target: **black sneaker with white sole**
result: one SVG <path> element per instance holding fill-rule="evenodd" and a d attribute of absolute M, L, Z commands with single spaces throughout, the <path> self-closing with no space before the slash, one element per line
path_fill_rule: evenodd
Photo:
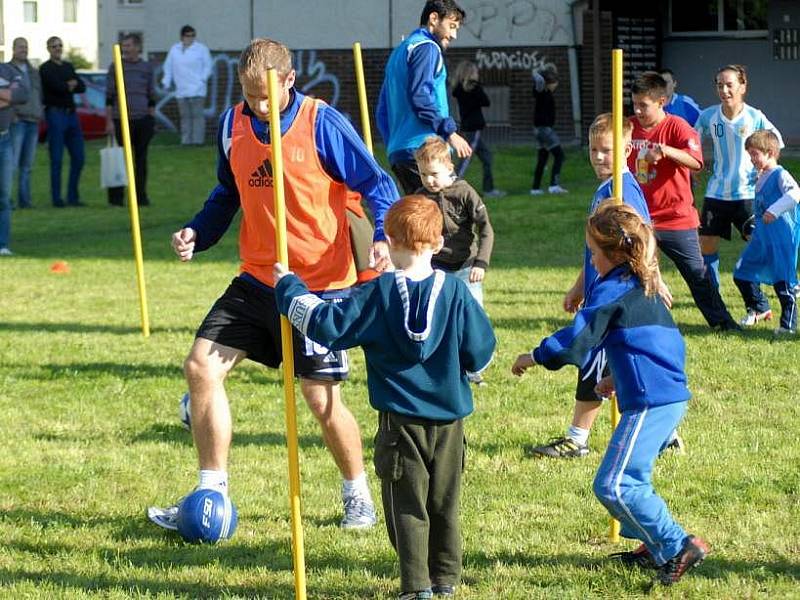
<path fill-rule="evenodd" d="M 580 458 L 585 457 L 589 454 L 589 449 L 588 445 L 582 445 L 570 438 L 566 437 L 555 438 L 547 444 L 536 447 L 532 449 L 532 454 L 556 458 Z"/>

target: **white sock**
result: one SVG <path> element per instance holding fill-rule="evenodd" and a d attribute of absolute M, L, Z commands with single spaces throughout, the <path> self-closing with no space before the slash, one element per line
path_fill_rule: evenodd
<path fill-rule="evenodd" d="M 343 498 L 354 497 L 352 496 L 362 497 L 367 499 L 371 499 L 371 496 L 367 481 L 366 471 L 362 471 L 362 473 L 352 480 L 342 479 L 342 494 Z"/>
<path fill-rule="evenodd" d="M 567 431 L 566 437 L 570 438 L 572 440 L 577 444 L 583 446 L 587 445 L 590 432 L 590 430 L 581 428 L 574 425 L 570 425 Z"/>
<path fill-rule="evenodd" d="M 228 496 L 228 475 L 226 471 L 208 470 L 201 470 L 199 472 L 199 488 L 217 490 Z"/>

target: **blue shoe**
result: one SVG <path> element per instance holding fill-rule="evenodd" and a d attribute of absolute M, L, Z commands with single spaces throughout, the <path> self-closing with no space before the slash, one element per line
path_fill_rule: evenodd
<path fill-rule="evenodd" d="M 344 515 L 340 523 L 340 527 L 344 529 L 367 529 L 373 527 L 377 522 L 377 518 L 375 508 L 371 499 L 360 496 L 350 496 L 343 499 L 344 509 Z"/>

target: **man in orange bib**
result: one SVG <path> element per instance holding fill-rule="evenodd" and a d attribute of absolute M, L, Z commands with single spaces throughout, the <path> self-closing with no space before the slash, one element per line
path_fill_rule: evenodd
<path fill-rule="evenodd" d="M 276 369 L 282 362 L 279 317 L 275 300 L 272 268 L 277 259 L 273 192 L 272 150 L 268 120 L 269 101 L 279 102 L 283 151 L 289 267 L 305 280 L 321 302 L 346 297 L 357 278 L 345 209 L 350 189 L 368 201 L 375 219 L 375 236 L 370 252 L 370 265 L 380 272 L 389 266 L 388 251 L 383 232 L 384 211 L 399 197 L 392 179 L 379 167 L 347 119 L 335 109 L 296 90 L 290 51 L 283 44 L 267 39 L 256 39 L 242 52 L 237 69 L 245 100 L 223 112 L 218 131 L 218 184 L 196 217 L 172 235 L 172 246 L 182 262 L 190 260 L 195 252 L 210 248 L 222 237 L 240 207 L 243 213 L 239 232 L 240 272 L 203 320 L 183 367 L 190 391 L 191 425 L 199 460 L 199 487 L 228 492 L 227 462 L 232 433 L 231 416 L 224 381 L 231 369 L 245 357 Z M 376 524 L 375 510 L 367 483 L 358 424 L 341 399 L 340 384 L 348 375 L 347 353 L 330 351 L 293 330 L 294 363 L 304 398 L 320 424 L 324 440 L 342 475 L 343 528 L 366 528 Z M 175 530 L 179 503 L 166 508 L 150 507 L 147 516 L 159 526 Z M 278 72 L 280 98 L 269 99 L 266 72 L 271 67 Z"/>

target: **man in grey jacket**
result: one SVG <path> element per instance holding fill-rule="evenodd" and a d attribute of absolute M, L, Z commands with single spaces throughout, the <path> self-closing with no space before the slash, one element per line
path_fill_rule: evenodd
<path fill-rule="evenodd" d="M 28 41 L 24 38 L 20 37 L 13 40 L 13 54 L 10 63 L 22 73 L 23 82 L 29 91 L 28 101 L 23 104 L 17 105 L 13 108 L 15 117 L 10 129 L 13 148 L 13 167 L 18 170 L 18 205 L 21 209 L 32 208 L 30 182 L 30 177 L 37 146 L 39 122 L 42 117 L 41 82 L 39 72 L 28 60 Z"/>
<path fill-rule="evenodd" d="M 0 257 L 12 255 L 9 245 L 11 213 L 10 195 L 13 175 L 13 149 L 11 141 L 10 127 L 14 116 L 12 106 L 25 103 L 28 99 L 29 94 L 23 80 L 21 72 L 14 67 L 3 62 L 0 66 Z"/>

